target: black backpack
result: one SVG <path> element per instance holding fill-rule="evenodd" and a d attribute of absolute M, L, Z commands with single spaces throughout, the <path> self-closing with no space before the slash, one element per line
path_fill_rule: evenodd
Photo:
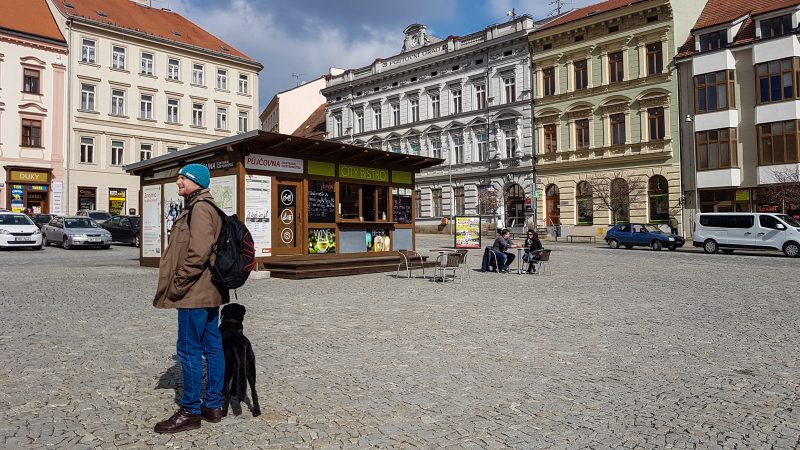
<path fill-rule="evenodd" d="M 255 259 L 254 243 L 251 234 L 245 225 L 240 221 L 236 215 L 228 216 L 215 204 L 208 200 L 199 200 L 212 205 L 222 220 L 222 224 L 219 236 L 212 249 L 216 256 L 215 264 L 211 266 L 212 281 L 220 289 L 236 289 L 245 283 L 256 264 Z M 188 223 L 190 227 L 193 205 L 189 208 Z"/>

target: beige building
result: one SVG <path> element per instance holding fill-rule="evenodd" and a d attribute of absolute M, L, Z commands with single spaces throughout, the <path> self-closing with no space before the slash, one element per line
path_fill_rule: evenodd
<path fill-rule="evenodd" d="M 146 1 L 116 0 L 60 0 L 49 3 L 70 48 L 66 113 L 69 126 L 65 162 L 64 213 L 74 213 L 80 209 L 103 209 L 117 214 L 139 209 L 139 179 L 123 172 L 124 165 L 172 152 L 256 128 L 258 124 L 258 75 L 262 65 L 170 10 L 149 7 Z"/>
<path fill-rule="evenodd" d="M 706 0 L 647 0 L 624 2 L 611 0 L 575 10 L 533 31 L 529 36 L 534 72 L 534 143 L 536 156 L 538 223 L 550 226 L 561 225 L 564 233 L 596 235 L 614 222 L 636 221 L 678 226 L 682 213 L 677 75 L 671 62 L 703 8 Z"/>
<path fill-rule="evenodd" d="M 65 108 L 67 44 L 47 6 L 46 0 L 3 0 L 0 4 L 0 208 L 20 212 L 30 209 L 35 213 L 60 212 L 62 203 L 64 146 L 65 142 Z"/>
<path fill-rule="evenodd" d="M 277 93 L 260 115 L 261 129 L 269 132 L 285 134 L 292 134 L 322 105 L 326 103 L 326 99 L 320 92 L 326 85 L 326 77 L 341 75 L 345 71 L 337 68 L 331 68 L 328 74 L 309 82 L 303 83 L 293 88 Z"/>

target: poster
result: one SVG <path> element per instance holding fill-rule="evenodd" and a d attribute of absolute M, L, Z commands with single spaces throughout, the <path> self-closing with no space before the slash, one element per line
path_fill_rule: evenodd
<path fill-rule="evenodd" d="M 336 253 L 336 230 L 333 228 L 327 228 L 325 229 L 309 229 L 308 240 L 308 254 L 332 254 Z"/>
<path fill-rule="evenodd" d="M 112 215 L 121 215 L 125 214 L 126 198 L 126 189 L 119 189 L 109 188 L 109 213 Z"/>
<path fill-rule="evenodd" d="M 374 229 L 372 230 L 366 230 L 366 236 L 367 252 L 376 252 L 389 251 L 391 250 L 390 229 Z"/>
<path fill-rule="evenodd" d="M 236 175 L 228 175 L 230 176 L 215 177 L 211 178 L 209 189 L 218 207 L 228 215 L 232 215 L 236 213 Z"/>
<path fill-rule="evenodd" d="M 183 199 L 178 193 L 178 188 L 176 183 L 167 183 L 163 185 L 163 200 L 161 216 L 162 216 L 163 224 L 164 248 L 168 245 L 172 226 L 175 220 L 183 208 Z"/>
<path fill-rule="evenodd" d="M 143 257 L 161 257 L 161 185 L 154 185 L 152 186 L 144 186 L 142 190 L 142 195 L 143 201 L 141 215 L 142 221 L 141 225 L 142 233 L 142 240 L 141 245 Z"/>
<path fill-rule="evenodd" d="M 245 182 L 245 224 L 250 232 L 254 241 L 255 247 L 255 256 L 271 256 L 271 243 L 272 230 L 271 221 L 271 177 L 258 175 L 246 175 Z"/>
<path fill-rule="evenodd" d="M 23 212 L 24 207 L 23 203 L 23 199 L 24 193 L 22 185 L 12 185 L 11 190 L 11 211 L 15 213 L 19 213 Z"/>
<path fill-rule="evenodd" d="M 480 217 L 457 217 L 455 219 L 455 248 L 481 248 L 481 239 L 480 232 L 481 224 Z"/>
<path fill-rule="evenodd" d="M 52 214 L 58 215 L 62 214 L 62 198 L 63 186 L 62 182 L 58 181 L 54 181 L 52 184 L 52 191 L 53 195 L 52 204 Z"/>

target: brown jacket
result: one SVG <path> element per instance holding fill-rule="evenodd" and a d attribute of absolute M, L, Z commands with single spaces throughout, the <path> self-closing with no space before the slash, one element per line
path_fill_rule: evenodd
<path fill-rule="evenodd" d="M 222 223 L 221 219 L 213 206 L 202 200 L 214 200 L 208 189 L 204 189 L 190 197 L 186 206 L 176 219 L 172 227 L 168 245 L 160 261 L 158 285 L 153 304 L 157 308 L 202 308 L 219 306 L 222 302 L 222 295 L 212 282 L 209 268 L 215 259 L 211 249 L 219 235 Z M 191 228 L 188 223 L 188 207 L 193 207 Z"/>

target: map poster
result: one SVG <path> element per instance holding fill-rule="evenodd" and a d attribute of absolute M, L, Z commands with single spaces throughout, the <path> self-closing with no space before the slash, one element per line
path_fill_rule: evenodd
<path fill-rule="evenodd" d="M 142 250 L 142 257 L 160 257 L 162 248 L 161 237 L 161 185 L 153 185 L 151 186 L 144 186 L 142 190 L 142 196 L 143 200 L 141 213 L 142 223 L 142 240 L 141 244 Z"/>
<path fill-rule="evenodd" d="M 230 176 L 215 177 L 211 178 L 209 189 L 218 207 L 228 215 L 236 214 L 236 191 L 236 175 L 228 175 Z"/>
<path fill-rule="evenodd" d="M 165 183 L 163 186 L 163 207 L 162 212 L 163 222 L 164 248 L 168 245 L 172 226 L 175 220 L 183 208 L 183 199 L 178 193 L 178 188 L 176 183 Z"/>
<path fill-rule="evenodd" d="M 480 217 L 455 217 L 455 248 L 474 248 L 481 249 L 481 244 L 480 228 L 481 224 Z"/>
<path fill-rule="evenodd" d="M 245 223 L 253 238 L 255 246 L 255 257 L 271 256 L 272 236 L 271 215 L 271 177 L 259 175 L 246 175 L 245 182 L 245 210 L 246 212 Z"/>

